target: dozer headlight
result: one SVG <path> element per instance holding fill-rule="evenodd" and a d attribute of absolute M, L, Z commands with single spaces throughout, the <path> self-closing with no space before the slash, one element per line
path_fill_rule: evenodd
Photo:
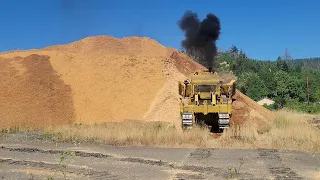
<path fill-rule="evenodd" d="M 192 119 L 192 114 L 183 114 L 182 117 L 184 119 Z"/>
<path fill-rule="evenodd" d="M 229 114 L 225 113 L 221 113 L 220 115 L 219 113 L 219 118 L 229 118 Z"/>

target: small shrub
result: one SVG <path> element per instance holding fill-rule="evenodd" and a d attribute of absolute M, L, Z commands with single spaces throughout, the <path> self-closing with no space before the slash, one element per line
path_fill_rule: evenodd
<path fill-rule="evenodd" d="M 285 106 L 287 108 L 291 110 L 295 110 L 299 112 L 307 113 L 312 114 L 316 114 L 320 113 L 320 105 L 319 105 L 315 103 L 307 104 L 308 103 L 303 103 L 295 101 L 288 101 Z"/>
<path fill-rule="evenodd" d="M 274 123 L 276 127 L 277 128 L 281 129 L 282 128 L 286 128 L 290 123 L 290 122 L 287 118 L 280 116 L 279 118 L 279 116 L 275 119 Z"/>

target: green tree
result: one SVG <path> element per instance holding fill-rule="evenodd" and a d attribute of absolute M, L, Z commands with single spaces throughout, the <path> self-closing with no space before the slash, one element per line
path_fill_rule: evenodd
<path fill-rule="evenodd" d="M 250 73 L 244 73 L 240 76 L 238 85 L 241 91 L 254 100 L 256 100 L 256 101 L 265 97 L 268 95 L 268 90 L 263 80 L 259 77 L 257 73 L 253 73 L 249 72 Z"/>
<path fill-rule="evenodd" d="M 288 87 L 287 81 L 289 78 L 289 74 L 284 71 L 281 70 L 279 71 L 274 74 L 274 78 L 276 82 L 276 88 L 275 86 L 276 91 L 276 95 L 282 97 L 283 99 L 288 92 L 289 92 Z"/>
<path fill-rule="evenodd" d="M 320 102 L 320 89 L 319 87 L 316 91 L 315 95 L 314 99 L 315 97 L 316 102 Z"/>
<path fill-rule="evenodd" d="M 308 76 L 309 84 L 308 82 L 309 86 L 310 96 L 310 101 L 313 102 L 319 101 L 318 93 L 320 88 L 320 73 L 316 72 L 308 72 L 310 73 L 306 73 L 305 77 Z M 306 86 L 304 84 L 304 90 Z M 306 94 L 305 92 L 304 94 Z M 306 90 L 305 91 L 306 93 Z"/>
<path fill-rule="evenodd" d="M 287 83 L 288 93 L 290 98 L 295 99 L 296 99 L 301 102 L 302 101 L 304 101 L 306 96 L 305 97 L 305 92 L 304 81 L 295 76 L 289 76 L 289 77 L 286 83 Z"/>
<path fill-rule="evenodd" d="M 245 52 L 241 49 L 239 55 L 239 57 L 237 58 L 244 59 L 248 59 Z"/>
<path fill-rule="evenodd" d="M 258 72 L 259 77 L 264 81 L 266 88 L 267 86 L 268 92 L 268 97 L 272 97 L 271 98 L 275 96 L 276 90 L 275 92 L 276 83 L 274 79 L 274 71 L 269 64 L 263 64 Z"/>
<path fill-rule="evenodd" d="M 251 72 L 245 72 L 241 74 L 240 75 L 238 78 L 238 82 L 237 87 L 242 93 L 246 94 L 247 91 L 249 87 L 248 84 L 249 81 L 251 76 L 253 76 Z"/>
<path fill-rule="evenodd" d="M 288 62 L 286 60 L 282 60 L 279 56 L 276 62 L 277 66 L 278 69 L 284 71 L 288 72 L 289 68 Z"/>
<path fill-rule="evenodd" d="M 247 91 L 247 95 L 252 98 L 252 99 L 256 101 L 261 99 L 267 96 L 268 94 L 268 90 L 265 85 L 263 81 L 257 76 L 258 77 L 253 78 L 251 82 L 250 80 L 249 87 L 249 89 Z"/>
<path fill-rule="evenodd" d="M 233 47 L 231 47 L 229 52 L 230 52 L 231 57 L 236 58 L 238 58 L 238 54 L 239 52 L 238 48 L 234 45 L 231 46 Z"/>
<path fill-rule="evenodd" d="M 277 96 L 273 99 L 275 102 L 274 107 L 276 108 L 274 109 L 279 109 L 283 108 L 286 103 L 286 102 L 285 98 L 279 97 L 281 96 Z"/>

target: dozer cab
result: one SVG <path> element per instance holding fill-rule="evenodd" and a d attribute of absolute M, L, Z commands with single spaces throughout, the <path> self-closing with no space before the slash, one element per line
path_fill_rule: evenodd
<path fill-rule="evenodd" d="M 201 74 L 197 72 L 192 75 L 190 79 L 183 82 L 179 82 L 179 95 L 181 96 L 180 109 L 182 128 L 185 129 L 189 129 L 196 124 L 210 128 L 211 132 L 222 133 L 224 129 L 228 128 L 230 123 L 232 104 L 235 99 L 234 97 L 236 88 L 236 80 L 231 80 L 233 81 L 227 83 L 223 82 L 217 73 L 213 73 L 208 71 L 209 72 L 202 72 Z"/>

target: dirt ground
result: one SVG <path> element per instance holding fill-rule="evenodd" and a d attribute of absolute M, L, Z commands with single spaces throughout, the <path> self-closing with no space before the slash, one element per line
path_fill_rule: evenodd
<path fill-rule="evenodd" d="M 107 36 L 97 36 L 86 38 L 69 44 L 52 46 L 37 50 L 15 51 L 0 53 L 0 95 L 0 103 L 5 105 L 0 107 L 0 116 L 5 117 L 0 120 L 0 128 L 20 126 L 21 127 L 42 128 L 46 126 L 61 124 L 69 122 L 91 124 L 115 121 L 131 120 L 162 121 L 170 122 L 174 124 L 180 124 L 178 87 L 177 82 L 186 79 L 191 72 L 204 69 L 201 65 L 195 62 L 185 55 L 172 48 L 166 48 L 154 40 L 147 38 L 130 37 L 119 39 Z M 271 112 L 263 108 L 239 92 L 237 92 L 238 100 L 234 105 L 232 122 L 238 124 L 252 119 L 264 122 L 274 119 Z"/>
<path fill-rule="evenodd" d="M 26 143 L 22 144 L 0 144 L 0 176 L 3 179 L 45 179 L 49 178 L 58 179 L 290 179 L 294 180 L 299 179 L 318 179 L 320 170 L 320 155 L 316 153 L 307 153 L 288 151 L 282 151 L 270 149 L 241 150 L 213 149 L 190 149 L 182 148 L 178 149 L 162 148 L 130 147 L 116 147 L 92 145 L 52 144 Z"/>

